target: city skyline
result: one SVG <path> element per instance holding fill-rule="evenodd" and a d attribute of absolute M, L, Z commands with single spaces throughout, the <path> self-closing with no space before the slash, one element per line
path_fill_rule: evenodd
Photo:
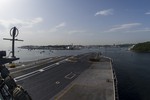
<path fill-rule="evenodd" d="M 27 45 L 57 45 L 68 44 L 91 45 L 99 45 L 112 44 L 135 43 L 144 42 L 150 40 L 150 6 L 149 8 L 150 1 L 146 0 L 139 0 L 135 2 L 135 0 L 105 0 L 47 0 L 0 0 L 0 38 L 1 36 L 0 43 L 1 47 L 8 47 L 12 44 L 8 41 L 3 41 L 3 38 L 10 38 L 9 31 L 14 25 L 19 29 L 20 33 L 17 38 L 25 40 L 22 42 L 16 43 L 16 46 Z"/>

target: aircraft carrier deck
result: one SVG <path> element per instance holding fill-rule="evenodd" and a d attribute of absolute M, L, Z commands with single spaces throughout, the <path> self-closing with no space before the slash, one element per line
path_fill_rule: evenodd
<path fill-rule="evenodd" d="M 118 100 L 118 96 L 116 82 L 116 78 L 112 65 L 112 61 L 110 58 L 106 57 L 99 57 L 101 58 L 97 61 L 98 60 L 89 61 L 93 63 L 92 64 L 89 69 L 85 70 L 81 75 L 79 75 L 77 79 L 76 79 L 69 85 L 59 93 L 52 98 L 51 100 Z M 68 75 L 68 78 L 70 78 L 74 75 L 73 74 Z"/>
<path fill-rule="evenodd" d="M 32 100 L 117 100 L 117 95 L 116 90 L 117 88 L 115 84 L 116 83 L 116 78 L 113 69 L 112 64 L 112 60 L 97 53 L 86 53 L 81 55 L 73 56 L 64 56 L 48 58 L 35 61 L 19 63 L 19 65 L 15 68 L 9 68 L 11 76 L 14 78 L 17 83 L 24 87 L 24 89 L 28 91 L 32 98 Z"/>

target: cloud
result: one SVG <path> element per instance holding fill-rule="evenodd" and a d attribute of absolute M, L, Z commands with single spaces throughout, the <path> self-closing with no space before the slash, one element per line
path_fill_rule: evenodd
<path fill-rule="evenodd" d="M 30 28 L 39 23 L 43 21 L 44 20 L 40 17 L 36 17 L 38 18 L 24 20 L 13 18 L 15 19 L 13 19 L 8 20 L 0 19 L 0 25 L 6 28 L 8 28 L 14 26 L 25 27 L 29 27 Z"/>
<path fill-rule="evenodd" d="M 72 34 L 79 33 L 85 33 L 87 31 L 81 30 L 71 30 L 73 31 L 69 31 L 68 34 Z"/>
<path fill-rule="evenodd" d="M 49 32 L 55 32 L 59 30 L 61 28 L 65 27 L 67 25 L 65 24 L 67 23 L 63 22 L 59 24 L 49 30 Z"/>
<path fill-rule="evenodd" d="M 97 11 L 99 12 L 95 13 L 95 16 L 100 15 L 106 16 L 109 15 L 113 15 L 114 10 L 112 9 L 108 9 L 106 10 Z"/>
<path fill-rule="evenodd" d="M 150 15 L 150 11 L 149 11 L 144 14 Z"/>
<path fill-rule="evenodd" d="M 142 29 L 135 30 L 125 31 L 128 32 L 134 32 L 132 33 L 137 32 L 150 32 L 150 28 L 144 28 Z"/>
<path fill-rule="evenodd" d="M 66 25 L 66 23 L 64 22 L 62 23 L 58 24 L 60 25 L 55 26 L 55 28 L 59 28 L 67 26 Z"/>
<path fill-rule="evenodd" d="M 126 24 L 118 25 L 104 32 L 112 32 L 121 31 L 133 28 L 134 27 L 141 25 L 141 23 L 130 23 Z"/>

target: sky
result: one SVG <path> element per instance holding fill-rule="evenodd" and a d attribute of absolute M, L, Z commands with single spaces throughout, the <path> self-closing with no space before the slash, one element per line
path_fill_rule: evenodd
<path fill-rule="evenodd" d="M 0 0 L 0 48 L 3 48 L 11 46 L 11 41 L 4 41 L 3 38 L 11 38 L 9 32 L 12 27 L 16 26 L 19 30 L 19 34 L 16 38 L 25 40 L 22 42 L 16 42 L 16 46 L 27 45 L 59 45 L 66 44 L 93 45 L 115 44 L 132 43 L 136 43 L 148 41 L 150 40 L 150 0 Z"/>

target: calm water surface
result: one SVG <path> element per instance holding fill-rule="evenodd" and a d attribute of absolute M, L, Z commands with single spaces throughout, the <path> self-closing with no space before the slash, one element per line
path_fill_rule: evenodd
<path fill-rule="evenodd" d="M 108 56 L 112 58 L 113 58 L 114 62 L 114 68 L 115 68 L 118 80 L 119 95 L 120 99 L 121 100 L 150 100 L 150 94 L 149 96 L 150 90 L 150 53 L 136 53 L 128 51 L 127 52 L 127 48 L 107 48 L 103 53 Z"/>

